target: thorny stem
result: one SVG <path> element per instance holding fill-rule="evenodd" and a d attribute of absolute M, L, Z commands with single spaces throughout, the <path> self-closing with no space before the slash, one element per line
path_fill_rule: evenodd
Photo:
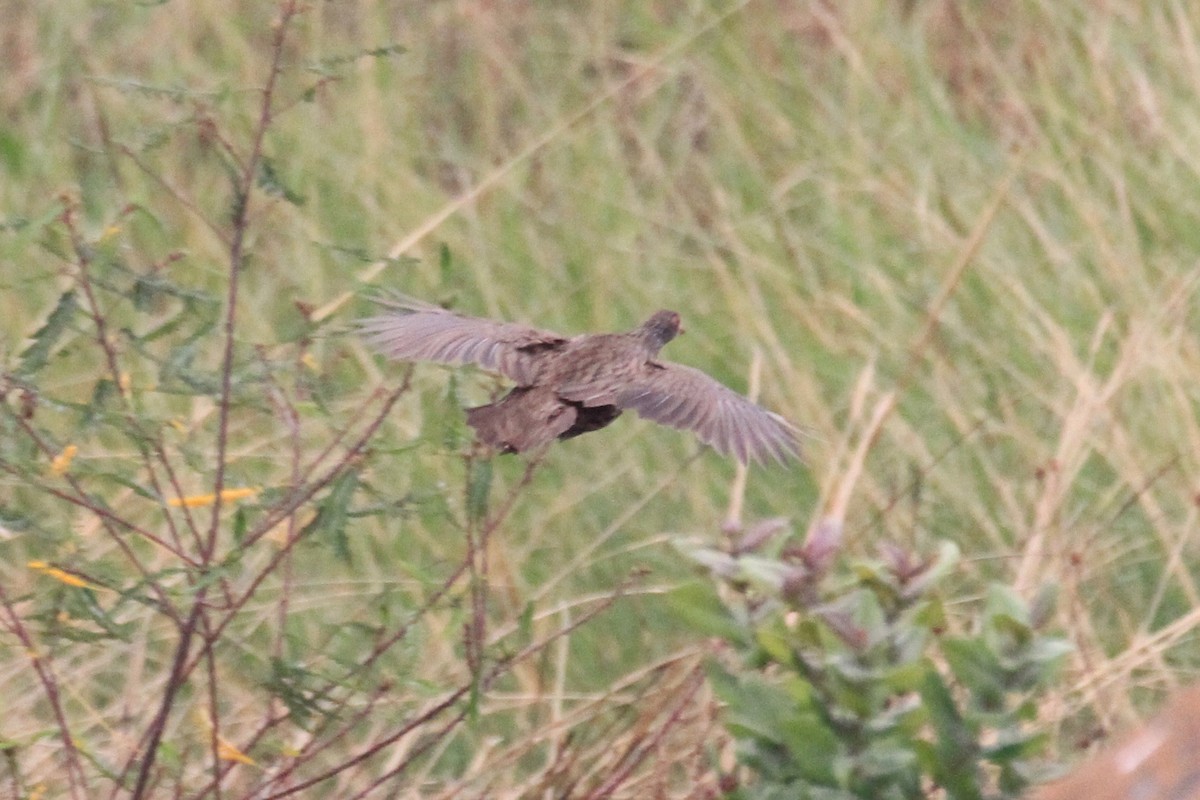
<path fill-rule="evenodd" d="M 391 393 L 383 407 L 350 450 L 344 455 L 343 459 L 318 480 L 301 490 L 281 507 L 289 510 L 285 513 L 278 511 L 267 519 L 277 516 L 281 520 L 306 503 L 319 491 L 330 484 L 358 459 L 362 451 L 393 405 L 408 389 L 407 382 Z M 274 554 L 241 594 L 232 601 L 213 631 L 213 641 L 219 639 L 228 625 L 234 620 L 243 607 L 254 595 L 263 581 L 277 570 L 279 565 L 292 551 L 299 541 L 298 530 Z M 189 664 L 188 672 L 195 664 Z"/>
<path fill-rule="evenodd" d="M 352 757 L 313 777 L 275 793 L 267 795 L 261 800 L 277 800 L 303 791 L 324 782 L 366 761 L 380 752 L 390 747 L 419 726 L 435 719 L 469 694 L 476 680 L 473 678 L 399 728 Z M 580 617 L 492 666 L 478 681 L 480 690 L 486 690 L 498 679 L 509 672 L 515 665 L 542 651 L 561 637 L 569 635 L 611 607 L 627 592 L 631 584 L 628 580 L 612 594 Z M 371 784 L 353 797 L 363 797 L 381 785 L 406 771 L 413 762 L 436 744 L 442 741 L 447 733 L 462 722 L 470 712 L 469 706 L 464 705 L 437 731 L 425 737 L 406 752 L 405 757 L 401 762 L 376 778 Z"/>
<path fill-rule="evenodd" d="M 221 367 L 221 383 L 218 416 L 213 510 L 206 539 L 202 543 L 200 559 L 205 568 L 212 564 L 221 525 L 222 498 L 227 462 L 229 424 L 232 402 L 232 379 L 239 284 L 244 261 L 244 243 L 249 219 L 248 215 L 256 173 L 261 160 L 264 137 L 271 122 L 272 101 L 281 71 L 283 45 L 292 19 L 300 10 L 295 0 L 286 0 L 282 4 L 272 45 L 272 58 L 266 84 L 262 92 L 259 120 L 255 130 L 252 147 L 241 177 L 232 226 L 233 234 L 230 244 L 227 303 L 224 325 L 224 348 Z M 181 628 L 170 675 L 166 684 L 158 711 L 150 727 L 132 797 L 137 800 L 145 797 L 167 720 L 179 691 L 187 680 L 189 652 L 207 602 L 207 585 L 197 591 L 189 615 Z M 212 640 L 206 639 L 203 652 L 208 652 Z M 215 718 L 213 737 L 220 735 Z"/>
<path fill-rule="evenodd" d="M 293 513 L 334 480 L 358 458 L 395 403 L 410 387 L 411 370 L 401 385 L 387 395 L 382 406 L 336 465 L 312 483 L 299 489 L 269 513 L 259 527 L 265 530 Z M 264 581 L 277 570 L 280 562 L 288 556 L 298 542 L 298 536 L 290 536 L 285 545 L 277 550 L 267 565 L 261 569 L 242 593 L 230 601 L 222 611 L 224 615 L 213 625 L 209 622 L 209 627 L 201 638 L 201 649 L 194 654 L 186 655 L 182 670 L 170 680 L 185 683 L 199 662 L 209 654 L 214 643 L 220 640 L 226 629 L 236 618 Z M 372 654 L 368 662 L 359 665 L 359 669 L 364 668 L 383 651 Z M 153 730 L 153 725 L 143 737 L 144 741 Z"/>
<path fill-rule="evenodd" d="M 678 699 L 675 710 L 648 741 L 642 742 L 635 740 L 620 757 L 612 768 L 612 774 L 602 785 L 588 794 L 587 798 L 608 798 L 622 784 L 645 758 L 651 754 L 687 711 L 692 707 L 691 700 L 705 682 L 703 666 L 693 667 L 692 674 L 687 678 L 689 686 Z"/>
<path fill-rule="evenodd" d="M 208 689 L 209 745 L 211 760 L 211 771 L 213 776 L 212 795 L 216 800 L 221 800 L 221 786 L 222 764 L 220 752 L 220 710 L 218 700 L 218 691 L 219 683 L 215 658 L 211 645 L 215 641 L 208 616 L 204 615 L 201 619 L 205 644 L 204 659 L 206 668 Z"/>
<path fill-rule="evenodd" d="M 100 309 L 91 278 L 91 254 L 75 224 L 73 206 L 63 212 L 62 220 L 68 230 L 76 257 L 78 269 L 78 284 L 87 301 L 87 310 L 95 330 L 95 340 L 104 354 L 110 380 L 119 388 L 123 382 L 117 352 L 108 329 L 108 322 Z M 147 443 L 148 436 L 134 435 L 133 439 L 139 451 L 148 481 L 159 498 L 165 496 L 155 463 L 156 458 L 166 472 L 177 497 L 181 495 L 180 488 L 170 463 L 158 440 L 154 439 L 153 447 Z M 168 513 L 163 516 L 175 547 L 167 546 L 159 537 L 143 534 L 148 538 L 181 556 L 180 537 L 173 516 Z M 142 427 L 134 414 L 128 395 L 118 388 L 125 419 L 131 430 L 140 431 Z M 188 513 L 185 517 L 193 536 L 198 536 L 198 531 L 191 517 Z M 178 623 L 178 614 L 172 617 Z"/>
<path fill-rule="evenodd" d="M 487 562 L 486 553 L 486 542 L 482 540 L 475 511 L 471 506 L 470 495 L 478 489 L 472 484 L 480 478 L 474 471 L 475 457 L 470 454 L 465 458 L 466 476 L 464 491 L 468 516 L 466 528 L 466 542 L 467 546 L 466 563 L 470 566 L 469 591 L 471 612 L 464 626 L 464 647 L 467 664 L 473 679 L 478 679 L 482 671 L 483 641 L 486 635 Z"/>
<path fill-rule="evenodd" d="M 189 565 L 195 566 L 193 559 L 146 529 L 95 502 L 69 476 L 65 479 L 76 493 L 71 493 L 47 483 L 31 480 L 27 473 L 8 463 L 0 463 L 0 468 L 16 477 L 24 479 L 26 483 L 35 489 L 93 514 L 105 524 L 112 524 L 136 534 L 157 545 Z M 30 437 L 47 457 L 53 458 L 55 454 L 48 446 L 44 447 L 35 433 Z M 144 578 L 149 578 L 148 573 L 135 557 L 129 560 Z M 172 610 L 169 606 L 161 610 L 177 622 L 179 617 L 172 615 Z M 108 531 L 114 538 L 119 547 L 123 542 L 116 531 Z M 29 433 L 26 423 L 22 422 L 22 426 Z"/>
<path fill-rule="evenodd" d="M 467 527 L 468 561 L 471 567 L 470 594 L 472 613 L 465 630 L 465 645 L 467 660 L 473 674 L 478 675 L 482 667 L 484 646 L 487 638 L 487 601 L 489 589 L 489 545 L 492 533 L 507 519 L 520 495 L 529 485 L 544 456 L 544 451 L 527 463 L 522 478 L 510 491 L 498 511 L 479 526 L 474 518 L 469 518 Z M 466 460 L 468 479 L 464 488 L 467 493 L 472 492 L 471 481 L 474 456 L 469 454 Z"/>
<path fill-rule="evenodd" d="M 143 532 L 146 538 L 171 551 L 170 545 L 146 531 L 103 509 L 99 504 L 92 500 L 77 479 L 69 471 L 63 475 L 74 493 L 73 496 L 49 486 L 41 487 L 48 493 L 89 509 L 98 515 L 105 530 L 126 558 L 142 576 L 150 587 L 155 591 L 161 612 L 176 623 L 180 618 L 179 610 L 175 608 L 159 583 L 150 579 L 149 572 L 134 552 L 130 543 L 112 527 L 114 523 L 123 525 L 131 530 Z M 45 456 L 52 458 L 55 451 L 26 420 L 17 420 L 23 431 Z"/>
<path fill-rule="evenodd" d="M 60 701 L 57 681 L 43 654 L 39 649 L 22 622 L 2 584 L 0 584 L 0 602 L 9 620 L 5 627 L 19 639 L 32 664 L 55 716 L 67 764 L 68 782 L 72 798 L 80 798 L 80 788 L 85 783 L 83 770 L 66 715 Z"/>
<path fill-rule="evenodd" d="M 281 70 L 283 46 L 291 19 L 299 12 L 296 0 L 285 0 L 282 6 L 280 18 L 275 27 L 275 35 L 272 46 L 272 60 L 266 85 L 263 89 L 259 121 L 256 127 L 250 155 L 245 165 L 235 201 L 236 209 L 233 221 L 233 235 L 230 245 L 228 286 L 224 327 L 224 349 L 221 368 L 221 385 L 218 415 L 217 446 L 213 492 L 215 496 L 210 526 L 202 554 L 205 563 L 211 562 L 218 538 L 227 456 L 229 421 L 232 403 L 232 379 L 236 324 L 241 273 L 244 265 L 244 244 L 255 177 L 262 158 L 262 146 L 266 132 L 271 123 L 273 96 Z"/>

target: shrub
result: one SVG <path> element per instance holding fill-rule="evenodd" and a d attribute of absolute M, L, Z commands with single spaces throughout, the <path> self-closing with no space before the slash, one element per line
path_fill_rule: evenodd
<path fill-rule="evenodd" d="M 1048 687 L 1069 647 L 1061 638 L 1040 631 L 1052 603 L 1047 593 L 1031 609 L 1006 587 L 993 583 L 970 621 L 963 619 L 964 608 L 949 609 L 940 590 L 960 557 L 957 546 L 946 542 L 932 556 L 920 556 L 888 543 L 880 546 L 877 559 L 848 560 L 839 554 L 839 525 L 829 520 L 816 527 L 803 546 L 783 545 L 772 557 L 755 551 L 787 525 L 773 520 L 752 528 L 738 545 L 724 551 L 682 542 L 683 551 L 713 574 L 719 593 L 698 582 L 675 593 L 675 606 L 696 628 L 723 639 L 733 653 L 712 663 L 709 678 L 726 706 L 725 719 L 747 774 L 728 776 L 729 798 L 863 798 L 925 798 L 937 786 L 951 798 L 1018 797 L 1032 781 L 1048 774 L 1049 765 L 1039 760 L 1048 736 L 1035 730 L 1038 695 Z"/>

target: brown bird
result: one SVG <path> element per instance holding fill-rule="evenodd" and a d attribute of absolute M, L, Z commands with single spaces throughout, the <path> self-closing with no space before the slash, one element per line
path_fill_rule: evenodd
<path fill-rule="evenodd" d="M 661 310 L 630 332 L 567 337 L 521 325 L 467 316 L 407 299 L 379 300 L 393 312 L 361 321 L 361 329 L 369 343 L 393 359 L 457 364 L 472 363 L 510 378 L 518 385 L 497 402 L 467 410 L 467 419 L 481 441 L 503 452 L 524 452 L 608 426 L 626 409 L 648 419 L 672 427 L 691 430 L 702 441 L 744 463 L 751 459 L 761 462 L 769 456 L 782 463 L 801 454 L 796 429 L 782 417 L 759 406 L 696 369 L 657 359 L 660 349 L 683 331 L 677 312 Z"/>

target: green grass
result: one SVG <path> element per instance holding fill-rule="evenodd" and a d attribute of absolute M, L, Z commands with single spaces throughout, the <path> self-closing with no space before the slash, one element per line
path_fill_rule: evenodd
<path fill-rule="evenodd" d="M 679 310 L 689 331 L 666 352 L 744 390 L 754 354 L 761 354 L 761 400 L 807 428 L 807 469 L 753 469 L 745 490 L 744 518 L 790 515 L 803 526 L 830 507 L 878 400 L 897 393 L 845 506 L 851 549 L 866 553 L 883 540 L 924 547 L 953 538 L 969 557 L 957 583 L 967 609 L 986 580 L 1012 581 L 1027 595 L 1047 580 L 1062 584 L 1061 623 L 1078 648 L 1063 688 L 1043 709 L 1069 750 L 1074 730 L 1125 725 L 1163 691 L 1196 671 L 1198 403 L 1200 392 L 1196 73 L 1200 16 L 1185 4 L 1056 2 L 750 3 L 313 4 L 285 43 L 276 114 L 262 146 L 279 184 L 303 201 L 253 194 L 236 345 L 277 365 L 310 351 L 314 367 L 296 367 L 285 390 L 304 414 L 303 451 L 318 452 L 379 386 L 399 384 L 403 367 L 378 361 L 345 330 L 371 307 L 361 294 L 380 287 L 569 333 L 630 327 L 661 306 Z M 271 5 L 103 4 L 67 1 L 6 11 L 0 98 L 0 360 L 9 372 L 76 274 L 68 240 L 53 220 L 64 194 L 80 200 L 80 229 L 99 240 L 107 277 L 158 274 L 197 295 L 195 364 L 216 375 L 221 348 L 217 318 L 228 278 L 229 155 L 248 153 L 270 60 Z M 627 418 L 606 431 L 552 448 L 493 541 L 496 619 L 515 623 L 528 603 L 546 631 L 646 566 L 651 571 L 631 594 L 487 697 L 483 726 L 427 769 L 452 787 L 455 773 L 483 793 L 487 758 L 474 748 L 490 734 L 506 744 L 622 680 L 694 646 L 662 606 L 661 592 L 692 574 L 668 545 L 672 533 L 719 537 L 735 468 L 681 434 Z M 289 583 L 267 588 L 238 623 L 244 651 L 223 654 L 231 739 L 268 669 L 261 649 L 278 633 L 278 597 L 293 598 L 283 648 L 318 669 L 358 656 L 350 628 L 414 606 L 464 545 L 444 518 L 463 513 L 462 419 L 453 407 L 485 398 L 493 381 L 465 370 L 448 401 L 448 369 L 419 365 L 363 472 L 379 503 L 406 498 L 399 513 L 350 521 L 348 564 L 321 544 L 298 548 Z M 120 763 L 153 712 L 144 684 L 160 680 L 172 629 L 145 613 L 128 641 L 64 650 L 55 667 L 94 758 Z M 56 582 L 25 567 L 28 560 L 121 564 L 91 516 L 50 502 L 7 473 L 0 477 L 0 507 L 43 513 L 0 539 L 0 581 L 27 615 L 59 608 Z M 0 633 L 0 686 L 7 703 L 0 738 L 19 744 L 22 784 L 61 790 L 45 704 L 21 646 Z M 179 423 L 184 489 L 209 491 L 217 425 L 212 400 L 158 391 L 162 376 L 126 351 L 142 414 Z M 38 414 L 59 447 L 72 442 L 72 418 L 57 402 L 85 402 L 104 371 L 82 321 L 58 345 L 37 384 L 47 399 Z M 443 675 L 463 673 L 461 619 L 449 610 L 376 668 L 418 697 Z M 289 432 L 246 412 L 232 418 L 229 485 L 286 486 Z M 130 441 L 96 436 L 81 444 L 80 468 L 138 470 Z M 106 294 L 112 329 L 167 320 L 175 299 L 139 316 Z M 205 737 L 193 714 L 177 710 L 165 737 L 182 750 Z M 493 503 L 522 480 L 523 461 L 497 459 Z M 311 343 L 297 301 L 331 313 Z M 515 787 L 535 770 L 530 756 L 495 773 Z M 114 509 L 140 501 L 127 487 L 96 487 Z M 155 570 L 173 566 L 161 552 L 149 552 Z M 405 52 L 369 55 L 394 43 Z"/>

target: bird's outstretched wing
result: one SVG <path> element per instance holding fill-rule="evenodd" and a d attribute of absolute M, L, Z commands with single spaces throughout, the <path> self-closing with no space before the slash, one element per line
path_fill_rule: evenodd
<path fill-rule="evenodd" d="M 391 309 L 390 313 L 362 320 L 358 325 L 366 341 L 387 356 L 399 360 L 416 360 L 452 364 L 472 363 L 489 370 L 498 372 L 522 385 L 530 385 L 537 379 L 538 357 L 563 346 L 569 339 L 557 334 L 520 325 L 461 315 L 439 307 L 403 298 L 378 298 L 377 302 Z"/>
<path fill-rule="evenodd" d="M 699 439 L 722 453 L 736 456 L 743 464 L 752 459 L 760 463 L 770 457 L 781 463 L 801 457 L 797 429 L 782 417 L 759 406 L 699 370 L 673 363 L 650 362 L 639 375 L 617 391 L 615 401 L 617 408 L 632 410 L 645 418 L 669 426 L 693 431 Z"/>

